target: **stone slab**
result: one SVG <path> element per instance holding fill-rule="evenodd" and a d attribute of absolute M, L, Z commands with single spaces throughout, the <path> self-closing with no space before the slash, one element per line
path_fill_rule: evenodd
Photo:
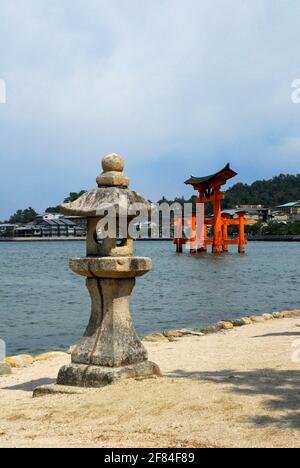
<path fill-rule="evenodd" d="M 51 385 L 46 385 L 38 387 L 34 390 L 33 394 L 33 398 L 44 397 L 42 396 L 53 395 L 72 395 L 85 394 L 94 392 L 99 391 L 99 389 L 95 389 L 75 387 L 61 385 L 53 384 L 49 384 Z"/>
<path fill-rule="evenodd" d="M 149 378 L 158 377 L 162 376 L 160 369 L 156 364 L 149 361 L 145 361 L 143 362 L 128 366 L 114 368 L 98 366 L 91 366 L 80 364 L 72 364 L 62 367 L 59 373 L 57 383 L 59 385 L 64 385 L 73 387 L 94 388 L 100 388 L 120 380 L 132 378 L 137 380 Z"/>
<path fill-rule="evenodd" d="M 100 257 L 96 258 L 90 257 L 80 257 L 71 259 L 69 263 L 70 268 L 76 273 L 82 276 L 88 277 L 107 278 L 117 279 L 128 278 L 134 278 L 148 273 L 152 268 L 152 260 L 147 257 L 121 257 L 117 258 L 109 257 Z"/>

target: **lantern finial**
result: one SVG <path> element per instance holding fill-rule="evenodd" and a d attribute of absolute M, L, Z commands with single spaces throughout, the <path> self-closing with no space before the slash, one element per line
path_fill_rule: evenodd
<path fill-rule="evenodd" d="M 103 173 L 99 176 L 98 176 L 96 180 L 99 187 L 117 187 L 128 188 L 130 182 L 128 177 L 123 174 L 123 171 L 125 166 L 125 162 L 123 158 L 118 154 L 112 153 L 103 158 L 102 163 Z"/>

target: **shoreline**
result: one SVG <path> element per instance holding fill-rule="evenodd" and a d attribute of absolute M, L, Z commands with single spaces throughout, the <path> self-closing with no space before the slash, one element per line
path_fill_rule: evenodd
<path fill-rule="evenodd" d="M 283 236 L 278 235 L 274 235 L 270 236 L 266 235 L 267 236 L 257 236 L 251 237 L 251 235 L 248 239 L 249 242 L 300 242 L 300 236 L 294 235 L 296 236 L 291 235 Z"/>
<path fill-rule="evenodd" d="M 86 237 L 54 237 L 42 238 L 29 237 L 25 238 L 10 238 L 4 239 L 6 238 L 0 238 L 0 242 L 11 242 L 9 243 L 16 242 L 56 242 L 63 241 L 61 242 L 72 241 L 82 241 L 86 242 Z M 159 241 L 166 241 L 170 242 L 174 239 L 160 238 L 158 239 L 136 239 L 137 242 L 144 241 L 158 242 Z"/>
<path fill-rule="evenodd" d="M 0 238 L 0 243 L 3 242 L 7 242 L 12 243 L 17 242 L 15 243 L 24 242 L 56 242 L 63 241 L 61 242 L 72 241 L 86 241 L 86 237 L 49 237 L 41 238 L 29 237 L 27 238 L 8 238 L 6 239 Z"/>
<path fill-rule="evenodd" d="M 19 238 L 0 238 L 0 242 L 8 243 L 31 242 L 55 242 L 80 241 L 86 241 L 86 237 L 44 237 L 46 238 L 29 237 L 25 238 L 21 237 Z M 300 242 L 300 236 L 279 236 L 275 235 L 273 236 L 257 236 L 248 238 L 248 242 Z M 152 238 L 147 238 L 143 239 L 136 239 L 137 243 L 142 241 L 147 242 L 156 242 L 163 241 L 171 242 L 174 240 L 171 238 Z"/>
<path fill-rule="evenodd" d="M 216 323 L 210 325 L 204 328 L 187 328 L 171 329 L 163 331 L 157 331 L 144 336 L 141 340 L 144 343 L 155 343 L 172 342 L 181 338 L 188 337 L 204 337 L 202 336 L 217 334 L 221 332 L 228 331 L 247 326 L 267 322 L 271 320 L 280 320 L 294 318 L 300 318 L 300 309 L 295 309 L 291 310 L 285 310 L 280 312 L 266 313 L 259 315 L 241 317 L 230 320 L 222 320 Z M 71 355 L 72 349 L 77 345 L 75 344 L 66 349 L 49 350 L 34 356 L 34 354 L 24 353 L 6 357 L 4 360 L 0 361 L 0 378 L 1 376 L 1 365 L 8 364 L 11 369 L 27 367 L 35 362 L 47 360 L 57 356 Z"/>

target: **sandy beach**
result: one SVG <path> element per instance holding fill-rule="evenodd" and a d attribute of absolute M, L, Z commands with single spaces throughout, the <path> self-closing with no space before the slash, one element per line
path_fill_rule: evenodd
<path fill-rule="evenodd" d="M 292 355 L 300 346 L 294 341 L 300 338 L 300 318 L 291 318 L 282 320 L 272 320 L 200 337 L 184 337 L 173 342 L 157 343 L 146 343 L 150 359 L 158 363 L 164 374 L 163 378 L 140 381 L 124 381 L 84 395 L 48 396 L 32 399 L 32 390 L 41 384 L 54 383 L 59 368 L 71 359 L 66 355 L 49 361 L 37 362 L 26 368 L 13 370 L 13 375 L 0 377 L 1 412 L 0 417 L 0 447 L 300 447 L 300 363 L 293 362 Z"/>

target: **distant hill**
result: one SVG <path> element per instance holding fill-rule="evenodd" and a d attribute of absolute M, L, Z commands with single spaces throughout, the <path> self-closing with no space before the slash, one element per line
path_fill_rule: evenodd
<path fill-rule="evenodd" d="M 256 181 L 250 185 L 241 183 L 237 183 L 227 190 L 225 199 L 222 205 L 225 208 L 232 208 L 238 205 L 256 205 L 260 204 L 271 208 L 292 201 L 296 201 L 300 200 L 300 174 L 294 175 L 286 175 L 282 174 L 269 180 L 260 180 Z M 186 201 L 184 197 L 178 197 L 174 200 L 169 200 L 164 197 L 157 203 L 166 202 L 171 203 L 176 202 L 183 203 L 188 201 L 196 202 L 194 197 Z M 86 192 L 83 190 L 80 192 L 73 192 L 63 201 L 66 202 L 74 201 Z M 49 207 L 46 211 L 53 212 L 58 212 L 60 207 Z M 210 212 L 212 207 L 208 206 L 206 211 Z"/>
<path fill-rule="evenodd" d="M 266 207 L 274 207 L 292 201 L 300 200 L 300 174 L 294 175 L 286 175 L 282 174 L 269 180 L 258 180 L 250 185 L 241 183 L 236 184 L 226 191 L 226 195 L 223 206 L 229 208 L 238 205 L 262 204 Z"/>
<path fill-rule="evenodd" d="M 238 205 L 255 205 L 260 204 L 266 207 L 273 208 L 277 206 L 288 202 L 300 200 L 300 174 L 294 175 L 286 175 L 282 174 L 269 180 L 260 180 L 256 181 L 250 185 L 241 183 L 237 183 L 227 190 L 225 199 L 222 205 L 225 208 L 233 208 Z M 35 218 L 36 213 L 31 207 L 26 210 L 19 210 L 10 218 L 9 222 L 14 223 L 23 223 L 31 221 Z M 195 196 L 188 200 L 183 197 L 179 197 L 174 200 L 167 200 L 164 196 L 158 203 L 165 202 L 172 204 L 175 201 L 180 203 L 191 202 L 195 203 Z M 75 200 L 86 192 L 83 190 L 79 192 L 72 192 L 64 201 L 65 203 Z M 47 208 L 46 212 L 59 212 L 59 206 L 56 206 Z M 212 206 L 210 205 L 206 208 L 208 213 L 212 211 Z"/>

